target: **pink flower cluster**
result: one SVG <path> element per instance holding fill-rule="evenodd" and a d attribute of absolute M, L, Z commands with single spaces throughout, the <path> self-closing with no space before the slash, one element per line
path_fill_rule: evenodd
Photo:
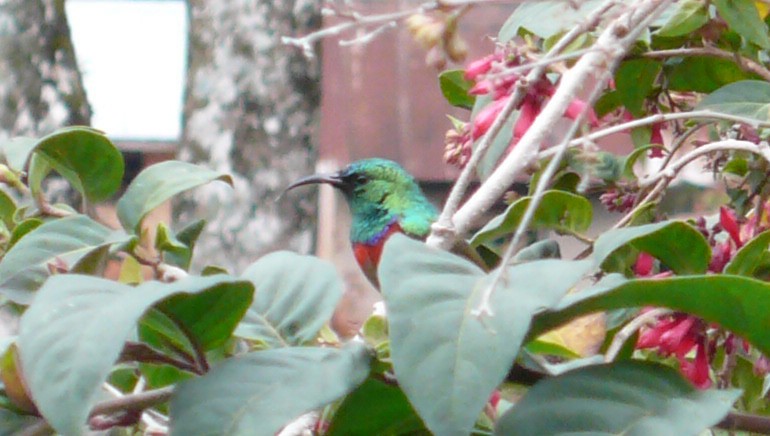
<path fill-rule="evenodd" d="M 710 363 L 713 358 L 717 343 L 716 334 L 709 340 L 709 328 L 718 329 L 717 325 L 709 325 L 704 321 L 694 316 L 683 313 L 673 313 L 657 319 L 654 325 L 641 331 L 636 347 L 640 349 L 656 349 L 658 353 L 664 356 L 674 356 L 679 361 L 681 373 L 697 387 L 703 389 L 710 387 L 712 383 L 710 377 Z M 757 223 L 754 216 L 741 226 L 734 211 L 722 206 L 719 213 L 719 222 L 708 229 L 705 219 L 701 217 L 696 222 L 696 226 L 707 239 L 712 247 L 712 256 L 708 270 L 713 273 L 721 273 L 737 251 L 749 240 L 753 237 L 755 230 L 767 227 L 767 224 Z M 634 268 L 637 277 L 651 276 L 655 260 L 648 253 L 640 253 Z M 749 344 L 728 332 L 724 342 L 725 352 L 730 353 L 736 351 L 736 342 L 742 343 L 744 352 L 749 352 Z M 763 375 L 770 371 L 770 363 L 766 357 L 762 356 L 755 362 L 755 373 Z M 717 235 L 727 233 L 727 239 L 718 242 Z M 692 360 L 688 357 L 694 349 L 696 354 Z M 653 277 L 671 274 L 664 273 Z"/>
<path fill-rule="evenodd" d="M 465 79 L 476 83 L 467 93 L 476 96 L 487 95 L 492 97 L 492 102 L 481 109 L 472 121 L 458 129 L 457 126 L 447 134 L 445 160 L 462 168 L 467 162 L 472 144 L 487 132 L 509 102 L 517 85 L 522 82 L 524 77 L 506 70 L 524 63 L 525 59 L 515 48 L 498 48 L 494 53 L 470 63 L 465 70 Z M 520 111 L 513 130 L 508 152 L 517 144 L 533 123 L 547 100 L 554 94 L 556 87 L 548 78 L 543 77 L 528 87 L 527 92 L 515 108 Z M 575 120 L 586 108 L 586 102 L 575 98 L 566 109 L 564 116 Z M 593 126 L 598 125 L 598 120 L 592 108 L 588 108 L 589 123 Z"/>

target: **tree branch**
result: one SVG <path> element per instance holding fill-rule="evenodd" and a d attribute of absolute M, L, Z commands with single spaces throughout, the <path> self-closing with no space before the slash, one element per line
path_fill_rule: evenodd
<path fill-rule="evenodd" d="M 542 63 L 532 69 L 523 82 L 517 83 L 513 94 L 501 112 L 477 145 L 464 169 L 453 186 L 441 214 L 432 227 L 431 233 L 427 239 L 427 244 L 445 249 L 450 249 L 458 235 L 463 233 L 454 229 L 453 218 L 472 179 L 477 165 L 514 110 L 525 96 L 529 84 L 535 83 L 545 71 L 548 63 Z M 581 25 L 576 26 L 563 36 L 543 58 L 540 62 L 545 62 L 554 58 L 580 35 L 596 27 L 599 23 L 603 14 L 617 4 L 616 0 L 609 0 L 593 11 Z"/>
<path fill-rule="evenodd" d="M 700 56 L 706 56 L 737 61 L 735 62 L 742 70 L 759 75 L 766 81 L 770 81 L 770 70 L 766 69 L 760 64 L 751 59 L 747 58 L 735 53 L 719 49 L 715 47 L 700 47 L 696 48 L 681 48 L 677 49 L 653 51 L 642 54 L 641 57 L 652 58 L 687 57 Z"/>
<path fill-rule="evenodd" d="M 553 96 L 510 154 L 509 153 L 487 180 L 456 213 L 453 218 L 453 223 L 458 235 L 464 235 L 475 222 L 508 188 L 519 174 L 537 158 L 539 148 L 557 120 L 561 119 L 569 105 L 577 96 L 584 84 L 612 69 L 616 62 L 623 57 L 635 40 L 638 33 L 669 4 L 671 0 L 648 0 L 635 5 L 615 19 L 599 37 L 594 46 L 595 50 L 582 57 L 569 71 L 562 76 L 561 83 Z"/>

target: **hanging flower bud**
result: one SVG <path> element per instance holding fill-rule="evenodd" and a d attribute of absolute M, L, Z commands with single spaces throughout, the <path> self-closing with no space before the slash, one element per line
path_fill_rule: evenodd
<path fill-rule="evenodd" d="M 496 54 L 492 54 L 476 60 L 472 62 L 466 67 L 464 75 L 465 79 L 471 81 L 476 81 L 479 76 L 488 72 L 492 67 L 493 62 L 499 60 L 500 56 Z"/>
<path fill-rule="evenodd" d="M 591 127 L 595 127 L 599 125 L 599 120 L 593 108 L 587 107 L 587 103 L 580 99 L 573 99 L 570 103 L 565 112 L 564 116 L 570 119 L 575 120 L 584 110 L 588 110 L 587 115 L 588 123 Z"/>
<path fill-rule="evenodd" d="M 508 99 L 500 99 L 492 102 L 482 109 L 473 121 L 472 134 L 472 138 L 474 141 L 484 135 L 507 103 Z"/>
<path fill-rule="evenodd" d="M 638 277 L 642 277 L 650 275 L 652 271 L 654 264 L 654 258 L 648 253 L 644 252 L 640 252 L 635 263 L 634 268 L 635 275 Z"/>
<path fill-rule="evenodd" d="M 731 210 L 723 206 L 724 207 L 720 207 L 720 224 L 723 229 L 728 233 L 735 244 L 739 248 L 743 245 L 741 241 L 740 234 L 740 229 L 736 217 L 735 213 Z"/>

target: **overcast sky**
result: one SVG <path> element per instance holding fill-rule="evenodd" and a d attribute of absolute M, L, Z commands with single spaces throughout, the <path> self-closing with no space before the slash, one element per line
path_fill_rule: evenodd
<path fill-rule="evenodd" d="M 78 0 L 67 0 L 66 7 L 75 47 L 89 99 L 94 112 L 92 125 L 116 139 L 175 139 L 179 137 L 186 52 L 186 21 L 184 1 Z"/>

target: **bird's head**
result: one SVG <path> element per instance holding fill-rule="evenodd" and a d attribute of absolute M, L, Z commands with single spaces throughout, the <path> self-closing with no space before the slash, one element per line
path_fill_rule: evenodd
<path fill-rule="evenodd" d="M 290 185 L 287 190 L 305 185 L 324 183 L 335 187 L 345 195 L 353 216 L 353 225 L 372 226 L 386 225 L 393 220 L 398 220 L 400 224 L 409 226 L 412 221 L 419 222 L 419 233 L 427 232 L 429 224 L 435 219 L 436 210 L 425 197 L 413 176 L 397 163 L 386 159 L 372 158 L 353 162 L 338 172 L 330 174 L 319 174 L 303 178 Z"/>
<path fill-rule="evenodd" d="M 388 207 L 398 207 L 399 202 L 408 202 L 413 196 L 422 194 L 414 178 L 402 167 L 397 163 L 386 159 L 376 158 L 355 161 L 338 172 L 330 174 L 317 174 L 300 179 L 288 187 L 286 191 L 303 185 L 324 183 L 333 186 L 342 192 L 353 209 L 371 204 L 376 204 Z"/>

